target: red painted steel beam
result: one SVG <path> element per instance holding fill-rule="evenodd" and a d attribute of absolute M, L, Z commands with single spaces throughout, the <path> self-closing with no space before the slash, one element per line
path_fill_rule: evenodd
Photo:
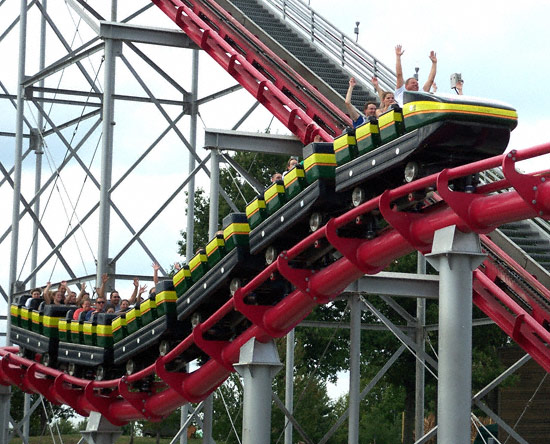
<path fill-rule="evenodd" d="M 479 270 L 475 270 L 474 275 L 474 290 L 473 297 L 474 303 L 496 322 L 503 331 L 507 334 L 537 361 L 546 371 L 550 373 L 550 354 L 548 348 L 550 341 L 550 332 L 544 328 L 521 307 L 515 301 Z"/>

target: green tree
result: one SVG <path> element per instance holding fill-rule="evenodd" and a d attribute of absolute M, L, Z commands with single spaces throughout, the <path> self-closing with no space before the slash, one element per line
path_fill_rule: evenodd
<path fill-rule="evenodd" d="M 66 418 L 61 418 L 57 420 L 51 425 L 54 427 L 54 430 L 58 431 L 60 435 L 72 434 L 76 433 L 78 431 L 70 420 Z"/>
<path fill-rule="evenodd" d="M 30 418 L 30 423 L 29 434 L 32 436 L 42 435 L 46 434 L 48 427 L 55 423 L 62 424 L 64 428 L 69 418 L 74 417 L 74 411 L 68 406 L 52 404 L 44 399 L 43 404 L 39 405 Z M 10 405 L 10 413 L 12 417 L 16 422 L 20 422 L 23 418 L 24 414 L 24 393 L 14 385 L 11 389 L 12 393 Z M 33 394 L 31 397 L 31 406 L 38 400 L 40 395 Z M 44 411 L 44 405 L 47 410 L 47 412 Z"/>
<path fill-rule="evenodd" d="M 161 421 L 156 422 L 144 421 L 137 421 L 137 423 L 141 429 L 141 433 L 145 436 L 152 436 L 156 438 L 156 444 L 159 444 L 161 437 L 173 437 L 178 431 L 180 427 L 180 410 L 177 409 Z"/>
<path fill-rule="evenodd" d="M 284 171 L 288 157 L 286 156 L 246 152 L 236 152 L 232 157 L 244 170 L 259 182 L 266 185 L 270 184 L 271 175 L 275 172 L 280 172 Z M 240 212 L 244 212 L 247 204 L 257 196 L 253 188 L 230 167 L 220 168 L 220 188 L 224 190 L 231 199 Z M 209 196 L 200 188 L 195 191 L 194 206 L 194 220 L 195 220 L 193 241 L 194 249 L 204 246 L 210 241 L 208 234 L 209 220 Z M 228 203 L 220 196 L 218 214 L 218 225 L 221 229 L 222 219 L 232 211 Z M 181 231 L 182 238 L 178 243 L 178 251 L 180 255 L 185 256 L 187 240 L 186 231 Z"/>
<path fill-rule="evenodd" d="M 384 396 L 377 395 L 376 403 L 361 403 L 361 424 L 360 436 L 361 442 L 372 442 L 375 436 L 370 432 L 371 428 L 377 432 L 376 442 L 395 442 L 389 430 L 398 431 L 401 441 L 401 425 L 403 420 L 404 444 L 414 443 L 415 374 L 415 357 L 406 351 L 390 369 L 374 390 L 383 390 Z M 304 343 L 303 350 L 304 354 L 296 365 L 311 368 L 316 367 L 318 373 L 329 380 L 334 380 L 337 372 L 349 368 L 349 330 L 339 330 L 315 328 L 297 328 L 296 340 Z M 498 359 L 498 349 L 509 344 L 509 339 L 496 325 L 473 328 L 473 354 L 472 387 L 474 391 L 479 390 L 504 370 Z M 363 380 L 364 387 L 400 346 L 399 340 L 389 331 L 361 331 L 361 373 Z M 349 312 L 344 301 L 338 301 L 327 305 L 317 307 L 307 319 L 337 323 L 349 326 Z M 405 325 L 403 319 L 377 296 L 364 294 L 363 296 L 396 325 Z M 395 272 L 416 272 L 416 252 L 393 262 L 386 270 Z M 435 413 L 437 391 L 435 379 L 427 371 L 426 382 L 426 399 L 427 413 Z M 394 298 L 394 301 L 412 316 L 416 316 L 416 298 Z M 438 301 L 427 301 L 427 324 L 436 324 L 438 320 Z M 371 312 L 363 311 L 362 322 L 366 324 L 380 323 Z M 437 331 L 429 333 L 429 340 L 437 351 Z M 483 313 L 474 308 L 474 318 L 484 317 Z M 381 438 L 379 429 L 388 434 L 386 438 Z M 400 413 L 381 415 L 381 411 Z M 346 437 L 338 435 L 341 443 Z M 348 401 L 346 397 L 339 405 Z M 331 353 L 324 353 L 328 347 Z"/>
<path fill-rule="evenodd" d="M 319 367 L 304 365 L 304 343 L 297 341 L 295 347 L 294 388 L 294 416 L 309 438 L 314 442 L 318 442 L 328 431 L 337 418 L 334 408 L 334 403 L 329 397 L 327 391 L 327 379 L 317 371 Z M 280 409 L 274 408 L 272 416 L 272 434 L 271 443 L 282 442 L 284 434 L 285 415 Z M 285 372 L 281 371 L 276 375 L 273 390 L 283 402 L 285 398 Z M 279 353 L 281 360 L 285 361 L 286 347 L 286 339 L 282 338 L 277 341 Z M 295 440 L 300 440 L 298 433 L 294 431 Z M 339 441 L 331 439 L 328 444 L 335 444 Z"/>
<path fill-rule="evenodd" d="M 226 444 L 238 444 L 239 440 L 236 435 L 240 436 L 242 429 L 242 385 L 238 375 L 234 373 L 214 392 L 213 411 L 213 417 L 217 419 L 213 422 L 213 436 L 216 441 Z"/>

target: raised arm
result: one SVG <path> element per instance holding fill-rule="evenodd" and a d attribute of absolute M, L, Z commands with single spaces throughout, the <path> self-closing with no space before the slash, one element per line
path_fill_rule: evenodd
<path fill-rule="evenodd" d="M 400 88 L 404 85 L 403 70 L 402 68 L 401 57 L 404 53 L 404 50 L 403 50 L 401 45 L 397 45 L 395 48 L 396 60 L 396 90 Z"/>
<path fill-rule="evenodd" d="M 153 272 L 153 279 L 155 286 L 155 288 L 158 283 L 158 272 L 160 268 L 159 264 L 155 263 L 152 264 Z"/>
<path fill-rule="evenodd" d="M 43 291 L 43 297 L 46 303 L 47 304 L 51 304 L 52 300 L 51 294 L 50 291 L 51 286 L 51 282 L 47 282 L 47 284 L 44 290 Z"/>
<path fill-rule="evenodd" d="M 141 295 L 147 291 L 147 286 L 145 283 L 144 285 L 140 287 L 138 294 L 140 300 L 141 302 L 142 298 Z"/>
<path fill-rule="evenodd" d="M 137 297 L 138 290 L 139 284 L 139 280 L 136 276 L 133 281 L 134 289 L 129 299 L 129 305 L 131 305 L 135 304 Z"/>
<path fill-rule="evenodd" d="M 66 295 L 68 295 L 70 291 L 67 284 L 67 281 L 62 281 L 59 287 L 58 291 L 61 291 L 64 298 L 65 298 Z"/>
<path fill-rule="evenodd" d="M 81 288 L 76 300 L 76 305 L 79 306 L 83 299 L 84 295 L 86 292 L 86 283 L 84 282 L 81 283 Z"/>
<path fill-rule="evenodd" d="M 384 92 L 379 85 L 379 81 L 378 81 L 377 77 L 373 76 L 372 78 L 372 82 L 379 97 L 380 101 L 381 105 L 382 104 Z"/>
<path fill-rule="evenodd" d="M 437 67 L 437 59 L 435 51 L 431 51 L 429 57 L 432 62 L 432 64 L 428 78 L 423 88 L 424 91 L 429 92 L 435 79 Z"/>
<path fill-rule="evenodd" d="M 104 295 L 105 287 L 106 284 L 109 278 L 107 273 L 102 275 L 102 280 L 101 285 L 97 290 L 97 297 L 101 297 L 105 299 L 106 299 Z"/>
<path fill-rule="evenodd" d="M 356 81 L 352 76 L 349 81 L 349 86 L 346 94 L 345 101 L 345 105 L 347 110 L 350 117 L 353 121 L 357 120 L 360 116 L 358 112 L 351 102 L 353 90 L 356 85 Z"/>

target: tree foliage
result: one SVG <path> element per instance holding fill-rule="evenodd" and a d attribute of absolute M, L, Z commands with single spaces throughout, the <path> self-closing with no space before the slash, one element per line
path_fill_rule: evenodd
<path fill-rule="evenodd" d="M 42 404 L 38 405 L 34 413 L 30 416 L 29 431 L 30 436 L 40 436 L 48 434 L 48 427 L 57 427 L 65 431 L 74 432 L 74 425 L 68 420 L 74 416 L 74 412 L 70 407 L 62 405 L 55 405 L 44 399 Z M 13 419 L 19 423 L 24 417 L 24 394 L 17 386 L 11 387 L 10 413 Z M 38 399 L 40 395 L 32 394 L 30 403 L 31 408 Z"/>
<path fill-rule="evenodd" d="M 178 431 L 180 427 L 180 411 L 179 408 L 162 420 L 157 422 L 141 421 L 137 421 L 137 428 L 141 430 L 141 433 L 145 436 L 151 436 L 156 438 L 156 442 L 158 443 L 161 437 L 173 437 Z"/>
<path fill-rule="evenodd" d="M 327 379 L 318 372 L 319 366 L 309 365 L 304 365 L 304 343 L 296 340 L 295 349 L 294 386 L 294 417 L 312 442 L 319 442 L 328 431 L 337 418 L 334 408 L 334 403 L 327 394 Z M 275 407 L 272 416 L 272 434 L 271 443 L 282 443 L 284 439 L 285 417 L 282 411 Z M 284 403 L 285 397 L 285 373 L 282 369 L 275 377 L 273 390 Z M 284 363 L 286 357 L 286 337 L 277 341 L 279 355 Z M 302 440 L 296 430 L 292 433 L 297 441 Z M 335 440 L 329 439 L 328 444 L 336 444 Z"/>
<path fill-rule="evenodd" d="M 268 186 L 272 173 L 284 171 L 288 159 L 286 156 L 245 152 L 237 152 L 232 157 L 243 169 L 260 183 Z M 257 194 L 251 186 L 230 167 L 220 168 L 220 188 L 226 192 L 240 212 L 245 212 L 246 205 L 255 198 Z M 208 235 L 209 219 L 209 196 L 203 188 L 195 190 L 194 205 L 194 229 L 193 242 L 194 250 L 207 244 L 210 239 Z M 221 228 L 223 218 L 232 211 L 228 203 L 220 196 L 218 212 L 218 227 Z M 182 238 L 178 243 L 178 251 L 180 255 L 185 256 L 187 241 L 187 234 L 184 229 L 181 232 Z M 187 206 L 190 201 L 186 200 Z"/>
<path fill-rule="evenodd" d="M 216 442 L 222 442 L 226 444 L 238 444 L 239 440 L 236 434 L 241 435 L 242 427 L 242 386 L 238 375 L 234 373 L 214 392 L 213 411 L 213 416 L 215 420 L 213 424 L 213 436 Z"/>

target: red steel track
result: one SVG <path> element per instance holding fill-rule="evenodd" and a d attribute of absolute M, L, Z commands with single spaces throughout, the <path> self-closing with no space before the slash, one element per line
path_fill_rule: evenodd
<path fill-rule="evenodd" d="M 351 125 L 351 119 L 327 99 L 295 71 L 221 7 L 213 1 L 187 0 L 185 2 L 176 0 L 151 0 L 203 50 L 207 53 L 305 144 L 310 143 L 317 134 L 325 141 L 332 141 L 333 137 L 340 134 L 345 126 Z"/>
<path fill-rule="evenodd" d="M 16 347 L 0 349 L 0 383 L 16 385 L 28 392 L 42 393 L 51 402 L 68 404 L 81 414 L 98 411 L 114 424 L 121 424 L 134 419 L 157 419 L 166 415 L 185 402 L 196 402 L 205 398 L 227 378 L 238 359 L 241 346 L 255 336 L 260 342 L 284 335 L 303 320 L 316 305 L 330 302 L 351 283 L 366 273 L 373 274 L 384 268 L 393 260 L 416 249 L 425 253 L 430 251 L 435 230 L 455 224 L 463 232 L 473 231 L 484 234 L 505 223 L 538 216 L 550 218 L 550 174 L 520 174 L 514 169 L 517 161 L 550 153 L 550 143 L 450 169 L 384 193 L 380 196 L 334 219 L 286 252 L 234 295 L 231 299 L 167 355 L 156 360 L 155 364 L 131 376 L 109 381 L 93 381 L 75 378 L 16 355 Z M 545 344 L 550 342 L 550 334 L 540 324 L 548 316 L 527 312 L 491 281 L 491 274 L 475 270 L 473 300 L 546 369 L 550 369 L 550 361 Z M 289 266 L 289 261 L 323 237 L 344 255 L 341 259 L 320 271 L 294 269 Z M 297 288 L 275 306 L 249 306 L 242 299 L 277 271 Z M 377 208 L 391 226 L 371 240 L 342 238 L 337 236 L 337 229 Z M 254 324 L 232 342 L 206 341 L 202 334 L 232 310 L 238 310 Z M 451 192 L 448 187 L 449 180 L 502 165 L 505 179 L 497 183 L 481 187 L 474 193 Z M 444 200 L 422 213 L 407 213 L 396 211 L 391 202 L 416 190 L 423 190 L 432 185 Z M 204 351 L 212 358 L 192 373 L 168 372 L 164 366 L 194 344 Z M 131 391 L 130 385 L 154 373 L 163 381 L 147 393 Z"/>

